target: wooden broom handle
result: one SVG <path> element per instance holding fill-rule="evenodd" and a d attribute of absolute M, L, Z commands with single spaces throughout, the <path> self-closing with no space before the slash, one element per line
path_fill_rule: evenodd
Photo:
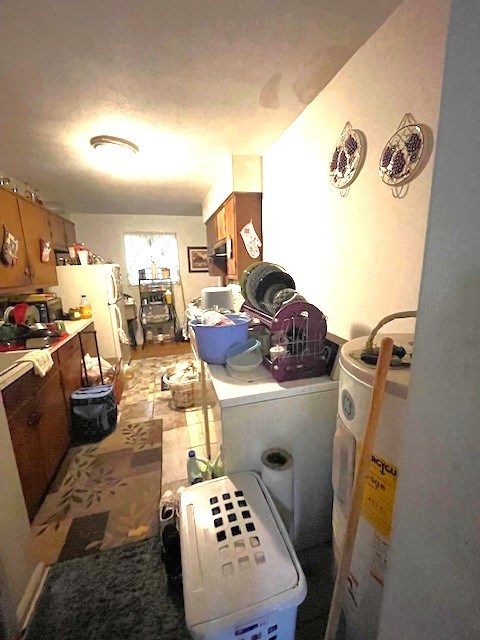
<path fill-rule="evenodd" d="M 365 481 L 369 466 L 378 425 L 381 406 L 385 390 L 394 344 L 391 338 L 387 337 L 382 340 L 380 348 L 374 381 L 368 418 L 353 487 L 350 509 L 345 533 L 342 546 L 341 560 L 338 568 L 324 640 L 335 640 L 346 584 L 348 578 L 364 493 Z"/>

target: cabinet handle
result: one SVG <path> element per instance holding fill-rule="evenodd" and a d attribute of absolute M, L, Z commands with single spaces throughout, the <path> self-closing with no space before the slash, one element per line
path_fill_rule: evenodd
<path fill-rule="evenodd" d="M 27 426 L 33 428 L 34 428 L 37 423 L 41 420 L 42 414 L 37 412 L 33 412 L 29 417 L 27 421 Z"/>

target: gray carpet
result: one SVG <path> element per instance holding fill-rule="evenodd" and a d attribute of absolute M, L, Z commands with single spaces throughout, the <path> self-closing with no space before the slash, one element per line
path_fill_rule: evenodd
<path fill-rule="evenodd" d="M 51 568 L 41 595 L 23 640 L 189 640 L 190 636 L 186 630 L 181 594 L 169 593 L 165 572 L 160 554 L 160 539 L 156 537 L 143 542 L 133 544 L 97 554 L 58 563 Z"/>

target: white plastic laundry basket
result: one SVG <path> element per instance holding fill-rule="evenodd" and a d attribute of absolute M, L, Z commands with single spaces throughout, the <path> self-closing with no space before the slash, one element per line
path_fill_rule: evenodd
<path fill-rule="evenodd" d="M 259 476 L 253 472 L 244 472 L 191 486 L 181 495 L 181 539 L 183 583 L 186 623 L 194 640 L 294 640 L 297 607 L 305 598 L 307 590 L 305 578 L 285 528 L 266 488 Z"/>

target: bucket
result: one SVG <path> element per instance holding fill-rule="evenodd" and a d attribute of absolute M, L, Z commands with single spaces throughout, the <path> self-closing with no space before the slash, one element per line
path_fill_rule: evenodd
<path fill-rule="evenodd" d="M 248 337 L 248 327 L 251 320 L 247 315 L 227 314 L 225 315 L 235 323 L 232 325 L 222 325 L 218 326 L 202 325 L 200 320 L 196 319 L 189 323 L 194 330 L 198 353 L 201 359 L 210 364 L 225 364 L 227 351 L 235 344 L 246 341 Z"/>

